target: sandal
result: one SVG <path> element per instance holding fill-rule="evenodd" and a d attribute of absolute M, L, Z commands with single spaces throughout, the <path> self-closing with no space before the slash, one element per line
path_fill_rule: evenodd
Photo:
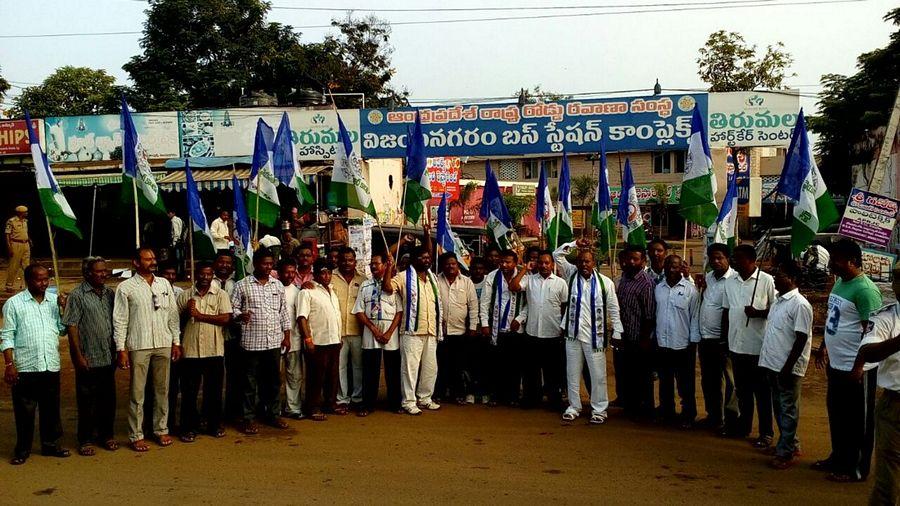
<path fill-rule="evenodd" d="M 197 437 L 195 433 L 191 432 L 187 432 L 183 434 L 182 434 L 180 438 L 181 441 L 185 443 L 190 443 L 195 442 L 196 438 Z"/>
<path fill-rule="evenodd" d="M 314 421 L 323 421 L 327 420 L 327 416 L 323 413 L 315 413 L 311 415 L 310 414 L 310 419 Z"/>
<path fill-rule="evenodd" d="M 272 427 L 277 429 L 284 430 L 289 428 L 289 424 L 279 417 L 270 420 L 265 423 Z"/>
<path fill-rule="evenodd" d="M 787 458 L 776 456 L 770 463 L 770 467 L 777 470 L 784 470 L 790 468 L 795 462 L 795 458 Z"/>
<path fill-rule="evenodd" d="M 216 429 L 209 432 L 209 435 L 215 438 L 221 438 L 225 436 L 226 432 L 224 428 L 220 427 Z"/>
<path fill-rule="evenodd" d="M 130 448 L 136 452 L 146 452 L 150 449 L 145 440 L 141 439 L 141 440 L 134 441 L 130 443 Z"/>
<path fill-rule="evenodd" d="M 77 451 L 80 456 L 95 456 L 95 450 L 91 444 L 85 444 L 78 447 Z"/>
<path fill-rule="evenodd" d="M 570 422 L 575 421 L 578 415 L 574 412 L 567 411 L 561 416 L 564 421 Z"/>
<path fill-rule="evenodd" d="M 607 417 L 606 413 L 596 413 L 591 416 L 589 422 L 590 424 L 601 425 L 607 421 Z"/>
<path fill-rule="evenodd" d="M 15 456 L 17 457 L 13 457 L 10 461 L 10 464 L 16 466 L 21 465 L 25 463 L 28 457 L 26 456 Z"/>
<path fill-rule="evenodd" d="M 750 444 L 755 448 L 760 449 L 768 448 L 767 447 L 771 446 L 773 439 L 771 436 L 761 436 L 754 441 Z"/>
<path fill-rule="evenodd" d="M 253 435 L 258 434 L 259 430 L 258 426 L 252 422 L 245 422 L 241 427 L 240 431 L 246 435 Z"/>
<path fill-rule="evenodd" d="M 850 475 L 841 473 L 832 473 L 826 476 L 826 478 L 829 481 L 837 483 L 851 483 L 859 481 L 859 480 Z"/>
<path fill-rule="evenodd" d="M 103 445 L 106 450 L 110 451 L 114 451 L 118 450 L 119 446 L 117 441 L 113 439 L 112 439 L 105 441 Z"/>
<path fill-rule="evenodd" d="M 334 409 L 334 414 L 339 416 L 343 416 L 348 414 L 348 410 L 345 406 L 339 406 Z"/>
<path fill-rule="evenodd" d="M 357 413 L 357 416 L 360 417 L 367 417 L 370 413 L 368 410 L 364 409 L 360 409 Z"/>
<path fill-rule="evenodd" d="M 69 450 L 57 447 L 42 448 L 41 455 L 44 456 L 60 458 L 66 458 L 70 456 Z"/>
<path fill-rule="evenodd" d="M 164 434 L 155 437 L 155 441 L 159 446 L 164 447 L 170 446 L 173 442 L 172 438 L 168 435 Z"/>

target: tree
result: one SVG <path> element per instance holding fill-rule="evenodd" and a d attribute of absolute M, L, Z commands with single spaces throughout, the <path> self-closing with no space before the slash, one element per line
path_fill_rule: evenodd
<path fill-rule="evenodd" d="M 523 103 L 535 103 L 539 101 L 544 102 L 552 102 L 564 100 L 569 100 L 573 98 L 573 96 L 543 90 L 539 84 L 530 89 L 522 88 L 514 92 L 511 96 Z"/>
<path fill-rule="evenodd" d="M 748 45 L 742 35 L 736 32 L 728 32 L 721 30 L 711 34 L 706 43 L 699 51 L 700 56 L 697 60 L 699 68 L 698 73 L 701 79 L 710 85 L 709 92 L 747 91 L 760 88 L 767 89 L 784 89 L 784 78 L 794 76 L 785 72 L 793 62 L 792 56 L 784 50 L 784 45 L 780 42 L 767 46 L 764 54 L 759 55 L 755 45 Z"/>
<path fill-rule="evenodd" d="M 531 196 L 515 195 L 503 194 L 503 198 L 505 202 L 512 222 L 514 226 L 519 225 L 527 212 L 532 209 L 535 202 L 535 197 Z"/>
<path fill-rule="evenodd" d="M 6 94 L 11 87 L 10 83 L 0 74 L 0 102 L 2 102 L 6 95 Z"/>
<path fill-rule="evenodd" d="M 591 204 L 591 199 L 594 195 L 598 180 L 588 175 L 582 175 L 571 178 L 571 197 L 575 205 L 582 206 L 587 206 Z"/>
<path fill-rule="evenodd" d="M 43 117 L 67 115 L 86 115 L 119 113 L 119 98 L 124 88 L 115 84 L 115 78 L 104 71 L 81 67 L 65 66 L 57 69 L 39 85 L 25 88 L 22 93 L 13 99 L 14 105 L 11 112 L 16 116 L 23 116 L 26 109 L 34 117 Z"/>
<path fill-rule="evenodd" d="M 324 41 L 304 44 L 292 27 L 267 21 L 270 3 L 260 0 L 150 0 L 141 43 L 142 53 L 133 57 L 123 66 L 135 84 L 134 106 L 142 110 L 157 110 L 237 106 L 242 96 L 259 93 L 276 96 L 280 105 L 296 104 L 309 98 L 309 91 L 363 92 L 375 105 L 404 96 L 387 85 L 395 72 L 390 64 L 389 27 L 377 18 L 351 19 L 333 23 L 341 34 L 327 36 Z"/>
<path fill-rule="evenodd" d="M 847 195 L 852 183 L 850 170 L 852 166 L 870 163 L 880 145 L 900 83 L 900 8 L 895 8 L 885 15 L 884 20 L 899 28 L 891 36 L 887 46 L 860 55 L 857 60 L 857 72 L 851 76 L 828 74 L 821 77 L 824 88 L 819 97 L 819 115 L 809 119 L 810 129 L 819 134 L 816 147 L 820 158 L 820 169 L 832 192 Z"/>

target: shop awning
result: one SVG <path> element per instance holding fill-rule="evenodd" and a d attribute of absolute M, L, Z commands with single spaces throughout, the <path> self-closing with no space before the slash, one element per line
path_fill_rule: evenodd
<path fill-rule="evenodd" d="M 232 189 L 232 175 L 236 176 L 242 187 L 246 187 L 246 183 L 249 178 L 250 169 L 246 169 L 228 170 L 204 170 L 192 171 L 194 179 L 197 184 L 199 189 L 203 190 L 226 189 Z M 186 174 L 182 169 L 181 171 L 171 172 L 157 182 L 163 191 L 182 191 L 186 189 Z"/>
<path fill-rule="evenodd" d="M 121 172 L 111 172 L 95 174 L 55 174 L 59 186 L 64 187 L 72 187 L 101 185 L 121 184 L 122 180 Z M 153 174 L 158 181 L 165 176 L 165 172 L 154 172 Z"/>

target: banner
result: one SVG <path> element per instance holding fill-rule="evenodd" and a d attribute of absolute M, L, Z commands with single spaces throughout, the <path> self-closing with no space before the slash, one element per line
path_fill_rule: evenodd
<path fill-rule="evenodd" d="M 735 169 L 735 153 L 736 157 L 738 173 L 737 177 L 738 213 L 741 216 L 749 216 L 749 210 L 750 192 L 751 158 L 750 149 L 746 148 L 729 148 L 726 148 L 726 159 L 727 173 L 729 178 Z"/>
<path fill-rule="evenodd" d="M 897 260 L 897 255 L 895 255 L 881 251 L 864 248 L 862 250 L 862 270 L 872 281 L 879 282 L 892 282 L 893 268 Z"/>
<path fill-rule="evenodd" d="M 29 155 L 31 152 L 27 127 L 25 120 L 5 120 L 0 122 L 0 156 L 5 155 Z M 36 119 L 32 119 L 32 126 L 40 141 L 42 148 L 45 144 L 41 120 Z"/>
<path fill-rule="evenodd" d="M 180 142 L 183 156 L 248 156 L 252 154 L 257 120 L 261 118 L 277 130 L 283 113 L 288 113 L 292 130 L 292 137 L 299 160 L 332 160 L 337 153 L 335 145 L 339 138 L 337 117 L 333 109 L 313 110 L 290 108 L 246 108 L 242 109 L 198 110 L 179 112 Z M 359 154 L 359 110 L 340 110 L 340 114 L 353 144 L 353 151 Z"/>
<path fill-rule="evenodd" d="M 711 147 L 742 146 L 770 146 L 789 147 L 791 135 L 800 108 L 798 91 L 785 91 L 783 92 L 733 92 L 709 94 L 709 116 L 708 127 L 709 143 Z"/>
<path fill-rule="evenodd" d="M 443 194 L 446 193 L 448 202 L 458 200 L 460 195 L 460 185 L 461 163 L 459 157 L 434 157 L 426 159 L 426 169 L 429 173 L 430 183 L 430 189 L 433 197 L 429 200 L 429 205 L 435 206 L 439 205 Z"/>
<path fill-rule="evenodd" d="M 866 243 L 874 244 L 885 248 L 889 246 L 896 221 L 900 201 L 884 196 L 854 188 L 850 194 L 838 232 L 841 235 Z"/>
<path fill-rule="evenodd" d="M 110 115 L 54 117 L 46 118 L 45 123 L 47 139 L 47 157 L 52 162 L 75 162 L 121 160 L 122 135 L 120 114 Z M 177 113 L 171 111 L 161 113 L 133 113 L 132 116 L 136 129 L 149 158 L 179 158 Z"/>
<path fill-rule="evenodd" d="M 603 135 L 608 151 L 653 151 L 686 148 L 691 129 L 691 114 L 696 103 L 704 113 L 707 109 L 706 93 L 696 94 L 575 100 L 519 105 L 511 104 L 461 105 L 418 109 L 421 115 L 426 144 L 431 154 L 445 156 L 485 156 L 560 153 L 590 153 L 599 151 L 599 140 Z M 362 155 L 368 158 L 395 158 L 404 156 L 408 130 L 415 121 L 416 109 L 405 108 L 397 110 L 365 109 L 360 112 L 360 126 L 362 130 Z"/>

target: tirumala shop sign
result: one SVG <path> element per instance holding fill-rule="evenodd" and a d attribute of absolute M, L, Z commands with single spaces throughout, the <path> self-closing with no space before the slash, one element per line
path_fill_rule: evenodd
<path fill-rule="evenodd" d="M 709 142 L 712 147 L 789 146 L 792 132 L 799 110 L 799 96 L 796 91 L 783 91 L 779 92 L 734 92 L 709 94 L 709 119 L 708 128 Z"/>
<path fill-rule="evenodd" d="M 486 156 L 555 153 L 589 153 L 598 151 L 601 137 L 605 138 L 605 147 L 609 151 L 686 149 L 693 109 L 696 104 L 705 116 L 707 108 L 707 94 L 686 94 L 642 97 L 578 100 L 528 104 L 521 106 L 514 104 L 462 105 L 419 109 L 429 154 L 436 156 Z M 405 108 L 392 111 L 385 109 L 367 109 L 360 112 L 360 127 L 362 135 L 362 155 L 369 158 L 404 157 L 408 130 L 415 121 L 416 109 Z"/>

